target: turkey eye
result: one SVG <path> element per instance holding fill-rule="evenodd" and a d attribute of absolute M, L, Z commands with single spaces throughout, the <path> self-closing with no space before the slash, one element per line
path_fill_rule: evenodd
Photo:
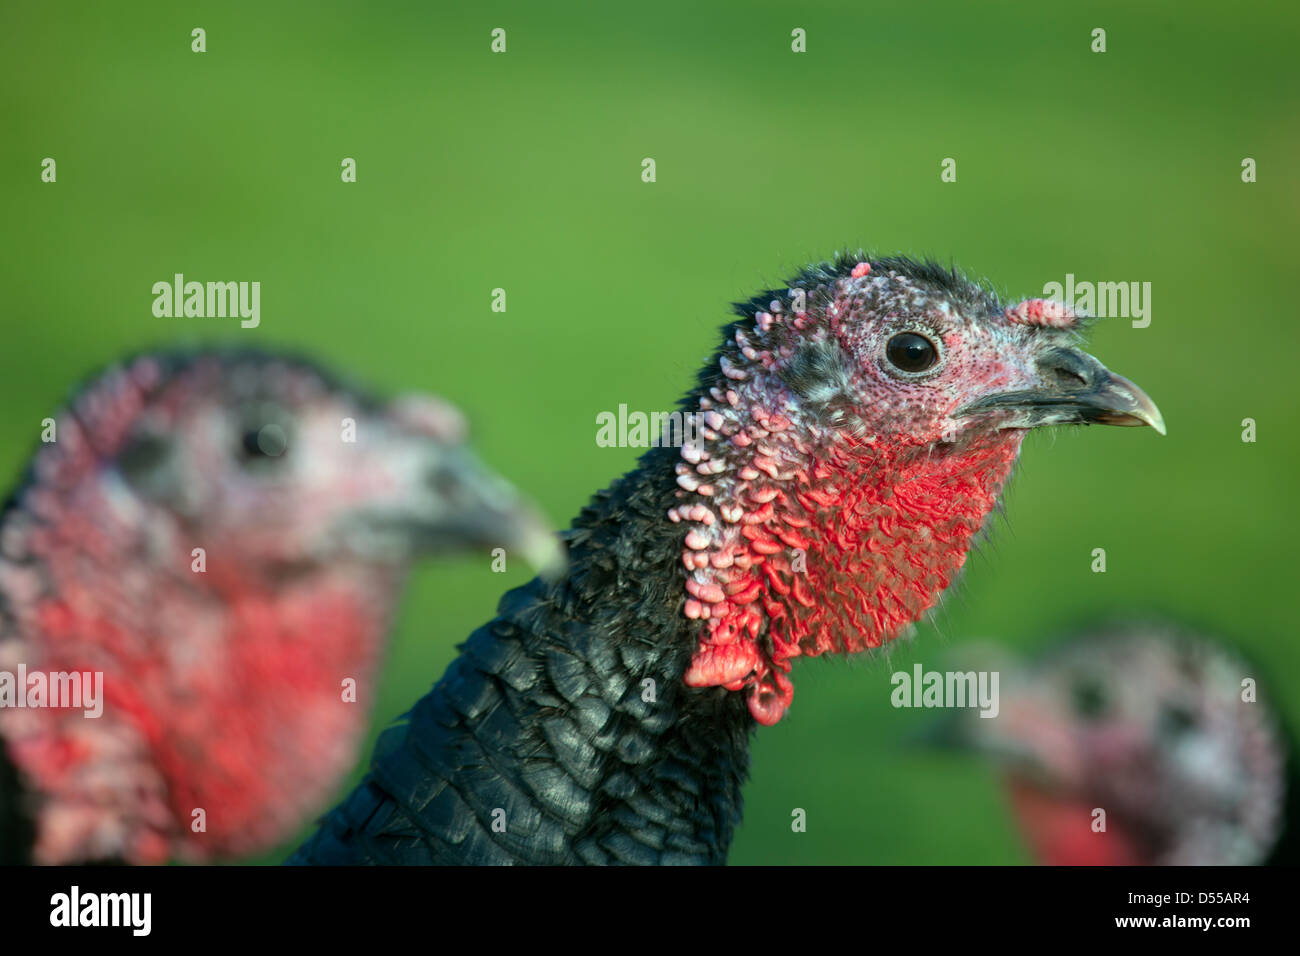
<path fill-rule="evenodd" d="M 1171 705 L 1167 705 L 1161 708 L 1159 719 L 1159 728 L 1161 733 L 1170 738 L 1177 738 L 1192 730 L 1196 725 L 1196 716 L 1186 708 Z"/>
<path fill-rule="evenodd" d="M 275 459 L 281 457 L 287 449 L 287 436 L 283 427 L 273 422 L 259 427 L 251 427 L 244 431 L 241 440 L 241 453 L 246 460 L 259 459 Z"/>
<path fill-rule="evenodd" d="M 912 374 L 924 372 L 933 367 L 938 361 L 938 350 L 934 343 L 924 336 L 914 332 L 905 332 L 893 336 L 886 345 L 886 359 L 898 370 Z"/>
<path fill-rule="evenodd" d="M 1105 691 L 1101 684 L 1093 680 L 1083 680 L 1076 683 L 1072 688 L 1072 701 L 1075 712 L 1081 717 L 1088 720 L 1095 720 L 1103 716 L 1108 707 L 1108 703 Z"/>

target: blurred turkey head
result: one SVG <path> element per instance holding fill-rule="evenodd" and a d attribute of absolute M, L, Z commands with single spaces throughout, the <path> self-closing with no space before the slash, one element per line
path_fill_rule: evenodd
<path fill-rule="evenodd" d="M 110 369 L 84 387 L 54 423 L 0 522 L 0 670 L 103 672 L 103 716 L 92 720 L 77 709 L 1 709 L 0 736 L 22 791 L 3 827 L 7 856 L 42 862 L 208 860 L 261 852 L 286 839 L 324 803 L 353 763 L 373 700 L 374 680 L 400 587 L 413 561 L 420 555 L 497 548 L 546 568 L 558 563 L 559 547 L 534 509 L 467 449 L 464 422 L 455 408 L 421 395 L 383 403 L 330 377 L 310 363 L 256 352 L 145 355 Z"/>
<path fill-rule="evenodd" d="M 1005 774 L 1016 819 L 1039 861 L 1055 865 L 1124 864 L 1184 865 L 1261 863 L 1276 850 L 1287 827 L 1287 803 L 1295 803 L 1288 744 L 1271 703 L 1255 685 L 1259 674 L 1224 646 L 1162 624 L 1130 623 L 1087 631 L 1059 645 L 1034 663 L 1003 673 L 1000 714 L 992 720 L 963 715 L 950 726 L 959 741 L 991 757 Z"/>

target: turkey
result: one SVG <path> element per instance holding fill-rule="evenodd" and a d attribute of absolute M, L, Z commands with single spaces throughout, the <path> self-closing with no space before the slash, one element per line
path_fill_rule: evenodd
<path fill-rule="evenodd" d="M 388 625 L 407 569 L 419 554 L 501 546 L 545 565 L 560 557 L 554 537 L 526 503 L 467 450 L 461 414 L 441 401 L 413 395 L 384 404 L 328 376 L 308 362 L 255 352 L 147 353 L 111 367 L 80 390 L 66 410 L 45 423 L 44 442 L 0 517 L 0 863 L 213 861 L 264 852 L 285 841 L 324 808 L 357 758 Z"/>
<path fill-rule="evenodd" d="M 1280 721 L 1276 702 L 1255 668 L 1223 642 L 1152 618 L 1084 628 L 1033 661 L 1003 666 L 999 714 L 994 719 L 959 718 L 936 736 L 986 755 L 999 768 L 1006 783 L 1013 815 L 1038 862 L 1052 865 L 1238 865 L 1295 862 L 1300 839 L 1300 788 L 1293 742 Z"/>
<path fill-rule="evenodd" d="M 792 704 L 791 661 L 799 657 L 879 648 L 932 606 L 960 569 L 972 539 L 995 506 L 1028 429 L 1061 424 L 1164 425 L 1145 393 L 1076 347 L 1083 321 L 1061 304 L 1035 299 L 1006 305 L 984 286 L 931 262 L 856 254 L 808 268 L 787 285 L 744 302 L 680 408 L 690 421 L 679 442 L 649 449 L 632 471 L 595 496 L 564 535 L 569 570 L 555 581 L 535 580 L 504 595 L 496 618 L 473 633 L 441 680 L 377 745 L 368 775 L 289 861 L 297 864 L 723 863 L 739 818 L 751 733 L 780 720 Z"/>

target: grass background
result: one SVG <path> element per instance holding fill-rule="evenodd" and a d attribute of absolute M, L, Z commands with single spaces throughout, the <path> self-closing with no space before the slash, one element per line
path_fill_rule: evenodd
<path fill-rule="evenodd" d="M 1116 608 L 1166 608 L 1230 636 L 1266 665 L 1293 725 L 1300 716 L 1300 655 L 1294 625 L 1297 434 L 1295 264 L 1299 196 L 1294 4 L 1116 3 L 657 3 L 593 8 L 508 2 L 445 10 L 426 3 L 47 3 L 0 6 L 0 324 L 0 474 L 17 476 L 47 415 L 86 371 L 146 345 L 217 340 L 304 349 L 384 389 L 423 389 L 447 396 L 470 412 L 483 455 L 565 524 L 591 493 L 631 466 L 638 451 L 596 447 L 594 417 L 602 409 L 670 409 L 716 341 L 730 303 L 845 245 L 950 258 L 1019 297 L 1065 279 L 1152 282 L 1152 325 L 1141 330 L 1120 319 L 1098 324 L 1092 350 L 1155 397 L 1170 427 L 1165 439 L 1147 430 L 1090 429 L 1031 436 L 1007 501 L 1008 521 L 914 641 L 881 660 L 799 662 L 796 704 L 786 721 L 757 735 L 745 817 L 730 858 L 736 863 L 1012 863 L 1026 861 L 993 774 L 973 760 L 917 753 L 899 742 L 926 714 L 889 708 L 889 672 L 917 661 L 935 668 L 972 636 L 1032 649 L 1076 618 Z M 475 558 L 421 567 L 407 596 L 374 712 L 378 729 L 428 688 L 472 628 L 491 616 L 504 579 Z M 196 279 L 261 280 L 262 326 L 242 331 L 234 320 L 154 318 L 150 285 L 178 271 Z M 507 29 L 508 53 L 489 53 L 491 28 Z M 1089 573 L 1092 548 L 1107 548 L 1108 573 Z M 342 157 L 358 160 L 358 183 L 340 183 Z M 1107 53 L 1090 53 L 1092 28 L 1107 29 Z M 942 158 L 957 159 L 957 183 L 940 183 Z M 807 30 L 807 54 L 790 52 L 792 28 Z M 191 53 L 191 28 L 207 30 L 207 53 Z M 39 181 L 45 156 L 57 159 L 57 184 Z M 1258 443 L 1241 442 L 1242 418 L 1257 419 Z M 494 287 L 508 290 L 507 313 L 489 311 Z M 790 832 L 792 808 L 808 811 L 807 833 Z M 1240 181 L 1245 156 L 1258 160 L 1258 183 Z M 642 158 L 656 159 L 658 182 L 641 182 Z"/>

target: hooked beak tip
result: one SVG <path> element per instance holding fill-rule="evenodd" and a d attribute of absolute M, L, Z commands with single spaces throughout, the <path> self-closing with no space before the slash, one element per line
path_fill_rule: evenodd
<path fill-rule="evenodd" d="M 554 580 L 561 576 L 567 566 L 566 554 L 556 534 L 540 519 L 529 522 L 526 529 L 521 535 L 516 546 L 524 559 L 540 576 L 549 581 Z"/>
<path fill-rule="evenodd" d="M 1162 436 L 1168 434 L 1162 414 L 1156 405 L 1144 391 L 1129 379 L 1114 373 L 1109 373 L 1108 380 L 1094 399 L 1098 404 L 1108 406 L 1097 419 L 1100 423 L 1132 427 L 1149 426 Z"/>
<path fill-rule="evenodd" d="M 1127 378 L 1112 372 L 1090 355 L 1074 348 L 1054 348 L 1037 360 L 1042 382 L 1032 387 L 987 395 L 961 408 L 954 415 L 959 417 L 978 412 L 999 412 L 1009 416 L 1000 427 L 1032 428 L 1043 425 L 1074 424 L 1101 424 L 1121 426 L 1151 426 L 1160 436 L 1167 433 L 1164 419 L 1157 406 L 1143 390 Z"/>

